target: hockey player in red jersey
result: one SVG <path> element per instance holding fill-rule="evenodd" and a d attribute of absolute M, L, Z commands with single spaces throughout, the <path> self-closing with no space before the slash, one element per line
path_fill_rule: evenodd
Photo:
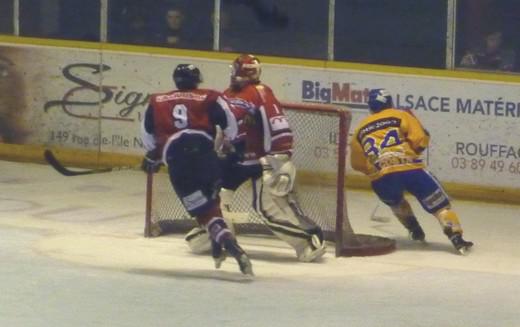
<path fill-rule="evenodd" d="M 206 229 L 211 240 L 212 252 L 217 269 L 225 257 L 224 250 L 235 257 L 243 274 L 253 275 L 251 262 L 224 221 L 219 205 L 219 190 L 221 182 L 221 173 L 218 156 L 214 149 L 214 141 L 217 125 L 221 128 L 225 137 L 229 139 L 235 138 L 237 133 L 237 122 L 227 102 L 220 92 L 204 89 L 198 89 L 198 84 L 202 82 L 200 71 L 194 65 L 180 64 L 175 69 L 173 76 L 177 90 L 166 93 L 152 95 L 145 116 L 142 132 L 143 143 L 147 152 L 143 162 L 143 169 L 147 171 L 154 170 L 161 162 L 167 165 L 171 183 L 177 195 L 188 212 L 197 219 L 198 223 Z"/>
<path fill-rule="evenodd" d="M 245 116 L 239 123 L 239 133 L 241 138 L 245 138 L 245 147 L 243 157 L 240 161 L 228 161 L 224 164 L 221 194 L 223 214 L 227 213 L 235 191 L 240 185 L 249 180 L 253 181 L 253 195 L 255 199 L 255 208 L 261 215 L 265 223 L 275 235 L 293 247 L 299 260 L 309 262 L 320 258 L 325 252 L 325 245 L 321 228 L 317 225 L 302 212 L 295 196 L 294 187 L 296 169 L 291 160 L 293 149 L 293 134 L 280 104 L 273 92 L 268 86 L 260 82 L 261 66 L 258 58 L 249 54 L 244 54 L 233 60 L 230 86 L 224 93 L 235 108 L 242 111 Z M 193 249 L 203 243 L 192 237 L 197 231 L 193 230 L 186 238 Z"/>

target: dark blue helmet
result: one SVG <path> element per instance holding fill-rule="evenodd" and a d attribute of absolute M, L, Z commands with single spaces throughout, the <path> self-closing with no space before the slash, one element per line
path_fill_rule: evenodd
<path fill-rule="evenodd" d="M 198 85 L 202 82 L 202 77 L 200 71 L 197 67 L 192 64 L 179 64 L 175 69 L 173 75 L 173 79 L 178 90 L 183 90 L 196 89 Z"/>
<path fill-rule="evenodd" d="M 370 111 L 374 112 L 378 112 L 385 109 L 393 107 L 393 101 L 391 96 L 389 92 L 385 89 L 374 89 L 370 90 L 368 98 L 368 104 Z"/>

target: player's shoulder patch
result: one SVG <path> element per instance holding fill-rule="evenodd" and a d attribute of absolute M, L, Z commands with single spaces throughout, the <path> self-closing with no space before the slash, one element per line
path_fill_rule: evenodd
<path fill-rule="evenodd" d="M 256 108 L 255 104 L 245 99 L 239 98 L 227 98 L 227 99 L 234 107 L 239 109 L 244 110 L 251 114 L 254 114 Z"/>

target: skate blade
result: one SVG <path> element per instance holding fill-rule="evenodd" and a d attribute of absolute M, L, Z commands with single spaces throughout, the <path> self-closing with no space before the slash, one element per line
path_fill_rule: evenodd
<path fill-rule="evenodd" d="M 428 246 L 429 243 L 424 239 L 425 240 L 417 240 L 413 242 L 417 242 L 417 244 L 420 244 L 418 245 L 425 247 L 423 246 Z"/>
<path fill-rule="evenodd" d="M 248 257 L 244 255 L 243 255 L 237 260 L 239 265 L 240 270 L 245 276 L 254 277 L 254 273 L 253 270 L 252 265 Z"/>
<path fill-rule="evenodd" d="M 427 242 L 426 243 L 426 239 L 425 237 L 421 239 L 414 239 L 412 234 L 410 231 L 408 234 L 408 238 L 409 240 L 414 242 L 426 244 Z"/>
<path fill-rule="evenodd" d="M 420 244 L 426 245 L 427 243 L 426 239 L 415 239 L 413 238 L 409 235 L 408 239 L 413 242 Z"/>
<path fill-rule="evenodd" d="M 214 258 L 214 262 L 215 266 L 216 269 L 220 269 L 222 265 L 222 263 L 226 260 L 226 256 L 222 256 L 218 258 Z"/>
<path fill-rule="evenodd" d="M 254 279 L 255 275 L 253 271 L 252 266 L 249 266 L 242 269 L 241 267 L 240 269 L 242 274 L 245 279 Z"/>
<path fill-rule="evenodd" d="M 468 255 L 471 249 L 471 246 L 466 246 L 468 247 L 463 247 L 458 249 L 458 251 L 461 255 L 465 256 Z"/>
<path fill-rule="evenodd" d="M 318 249 L 308 255 L 304 256 L 305 255 L 301 255 L 298 257 L 298 261 L 303 262 L 313 262 L 318 260 L 325 255 L 326 252 L 327 254 L 327 248 L 328 247 L 324 246 Z"/>
<path fill-rule="evenodd" d="M 252 269 L 248 269 L 250 270 L 246 270 L 242 271 L 243 276 L 245 277 L 243 278 L 250 279 L 254 279 L 255 275 Z"/>

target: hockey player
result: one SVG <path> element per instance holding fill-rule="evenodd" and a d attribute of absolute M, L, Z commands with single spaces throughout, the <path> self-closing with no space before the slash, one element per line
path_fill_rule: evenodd
<path fill-rule="evenodd" d="M 239 132 L 245 139 L 245 148 L 241 161 L 226 160 L 223 165 L 223 182 L 221 192 L 221 206 L 224 213 L 229 212 L 234 193 L 240 185 L 249 180 L 253 181 L 253 196 L 255 200 L 255 209 L 259 212 L 268 228 L 278 237 L 294 248 L 298 259 L 304 262 L 314 261 L 324 255 L 326 249 L 321 228 L 305 216 L 295 198 L 294 187 L 296 169 L 291 160 L 293 149 L 293 135 L 279 102 L 269 87 L 260 82 L 261 68 L 259 60 L 254 55 L 244 54 L 233 60 L 230 86 L 224 93 L 235 108 L 242 111 L 246 117 L 240 121 Z M 204 244 L 204 235 L 195 229 L 188 234 L 186 238 L 193 250 L 198 251 Z"/>
<path fill-rule="evenodd" d="M 394 214 L 409 232 L 410 239 L 420 241 L 425 241 L 425 235 L 403 193 L 407 191 L 417 198 L 424 209 L 437 218 L 445 234 L 451 241 L 456 250 L 463 254 L 472 247 L 473 243 L 464 240 L 462 236 L 463 232 L 457 215 L 451 208 L 449 198 L 437 180 L 426 170 L 423 162 L 420 158 L 421 153 L 428 147 L 430 136 L 415 116 L 408 111 L 393 108 L 393 102 L 389 93 L 384 89 L 374 89 L 369 92 L 368 103 L 371 114 L 361 122 L 355 131 L 351 146 L 351 163 L 353 168 L 368 175 L 373 189 L 382 202 L 389 206 Z"/>
<path fill-rule="evenodd" d="M 211 239 L 212 252 L 217 269 L 225 257 L 224 249 L 236 259 L 243 274 L 253 275 L 251 262 L 241 247 L 223 219 L 219 204 L 220 173 L 219 160 L 213 145 L 217 125 L 222 129 L 226 138 L 233 139 L 237 133 L 237 123 L 229 105 L 220 92 L 197 88 L 202 81 L 199 69 L 190 64 L 180 64 L 174 70 L 173 77 L 177 90 L 166 93 L 152 95 L 145 116 L 142 133 L 143 143 L 147 152 L 143 162 L 143 170 L 156 170 L 160 162 L 167 164 L 171 183 L 177 195 L 188 212 L 197 219 L 198 223 L 206 229 Z"/>

